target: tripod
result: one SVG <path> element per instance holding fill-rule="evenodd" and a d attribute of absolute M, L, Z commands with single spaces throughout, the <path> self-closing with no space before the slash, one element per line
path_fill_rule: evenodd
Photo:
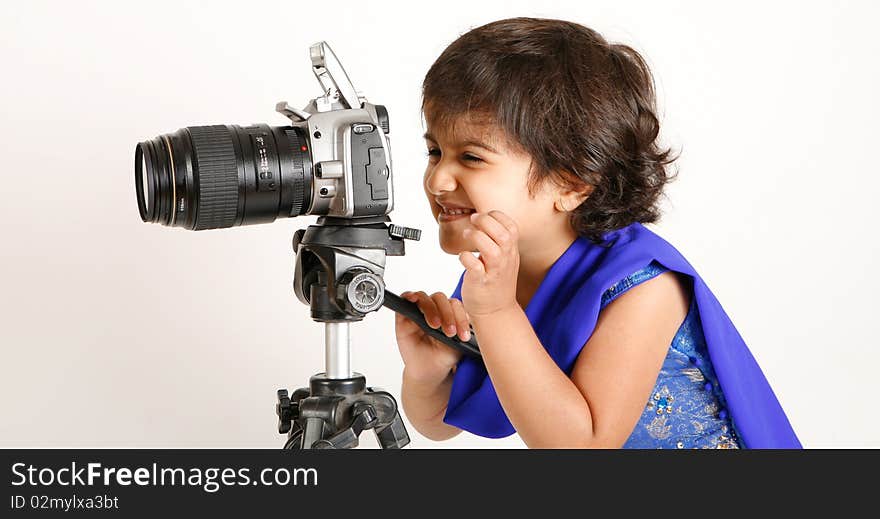
<path fill-rule="evenodd" d="M 277 390 L 278 433 L 288 435 L 284 449 L 353 448 L 358 446 L 360 433 L 372 428 L 382 449 L 395 449 L 405 447 L 410 441 L 393 396 L 377 388 L 367 387 L 364 375 L 350 371 L 350 323 L 361 321 L 367 313 L 378 310 L 383 305 L 415 321 L 431 336 L 461 350 L 466 354 L 480 356 L 474 334 L 467 343 L 447 336 L 428 326 L 417 306 L 385 290 L 383 276 L 386 256 L 404 256 L 404 239 L 419 240 L 420 230 L 390 224 L 388 216 L 354 219 L 326 217 L 319 218 L 316 224 L 295 233 L 292 244 L 296 254 L 294 290 L 299 300 L 310 306 L 312 320 L 325 323 L 325 371 L 311 376 L 308 387 L 298 389 L 290 396 L 285 388 Z"/>

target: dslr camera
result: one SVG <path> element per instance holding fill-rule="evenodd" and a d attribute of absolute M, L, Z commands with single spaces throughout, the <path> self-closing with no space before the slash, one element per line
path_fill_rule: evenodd
<path fill-rule="evenodd" d="M 361 218 L 387 215 L 393 209 L 392 166 L 389 142 L 389 118 L 385 106 L 371 104 L 357 92 L 330 47 L 323 41 L 310 46 L 312 69 L 323 88 L 323 96 L 314 99 L 302 110 L 290 107 L 286 102 L 279 102 L 275 110 L 290 118 L 290 126 L 270 126 L 266 124 L 191 126 L 137 144 L 135 154 L 135 186 L 140 217 L 144 222 L 201 230 L 273 222 L 276 218 L 315 215 L 344 218 Z"/>

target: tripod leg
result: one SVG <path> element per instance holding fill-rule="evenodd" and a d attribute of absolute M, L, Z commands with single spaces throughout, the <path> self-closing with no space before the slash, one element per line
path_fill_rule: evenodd
<path fill-rule="evenodd" d="M 359 437 L 363 430 L 375 427 L 378 423 L 378 418 L 373 408 L 369 405 L 359 402 L 352 407 L 352 412 L 354 415 L 351 425 L 341 430 L 336 434 L 329 438 L 320 441 L 314 444 L 314 448 L 333 448 L 337 449 L 346 448 L 356 448 L 359 444 Z"/>
<path fill-rule="evenodd" d="M 302 448 L 303 432 L 301 428 L 297 427 L 291 433 L 283 448 L 287 450 L 301 450 Z"/>
<path fill-rule="evenodd" d="M 410 443 L 410 439 L 404 425 L 403 421 L 398 412 L 395 411 L 395 417 L 391 423 L 381 429 L 375 429 L 375 433 L 380 446 L 384 449 L 399 449 L 404 447 Z"/>
<path fill-rule="evenodd" d="M 305 420 L 302 437 L 303 438 L 302 449 L 311 449 L 315 443 L 323 439 L 324 431 L 324 419 L 317 417 L 310 417 Z"/>
<path fill-rule="evenodd" d="M 324 439 L 327 434 L 331 434 L 336 430 L 337 414 L 337 409 L 344 398 L 340 396 L 313 396 L 301 399 L 298 404 L 299 417 L 298 423 L 302 425 L 303 433 L 302 449 L 311 449 L 316 443 Z"/>
<path fill-rule="evenodd" d="M 410 440 L 402 419 L 399 414 L 396 401 L 391 394 L 383 391 L 379 388 L 367 387 L 365 395 L 378 412 L 379 420 L 374 432 L 382 449 L 399 449 L 409 444 Z"/>

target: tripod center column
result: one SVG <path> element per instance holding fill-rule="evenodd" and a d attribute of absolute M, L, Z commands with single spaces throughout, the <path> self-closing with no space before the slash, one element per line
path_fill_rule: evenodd
<path fill-rule="evenodd" d="M 351 377 L 350 366 L 350 323 L 346 322 L 339 323 L 327 322 L 325 326 L 325 373 L 327 378 L 336 379 L 346 379 Z"/>

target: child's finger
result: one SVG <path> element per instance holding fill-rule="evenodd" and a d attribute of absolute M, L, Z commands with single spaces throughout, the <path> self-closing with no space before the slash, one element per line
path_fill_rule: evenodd
<path fill-rule="evenodd" d="M 412 302 L 416 302 L 419 298 L 411 291 L 405 291 L 400 294 L 400 297 L 407 300 L 408 301 Z"/>
<path fill-rule="evenodd" d="M 500 223 L 505 229 L 509 238 L 508 239 L 511 243 L 516 244 L 518 240 L 519 234 L 518 226 L 515 220 L 504 212 L 497 210 L 492 210 L 487 214 Z"/>
<path fill-rule="evenodd" d="M 468 341 L 470 338 L 470 334 L 469 330 L 470 326 L 469 319 L 461 301 L 453 298 L 450 301 L 456 320 L 459 337 L 464 341 Z"/>
<path fill-rule="evenodd" d="M 481 276 L 485 275 L 485 269 L 483 264 L 480 260 L 473 256 L 471 252 L 467 251 L 459 253 L 459 260 L 467 270 Z"/>
<path fill-rule="evenodd" d="M 487 264 L 487 266 L 496 264 L 500 257 L 501 251 L 498 245 L 484 232 L 478 229 L 466 229 L 463 231 L 465 236 L 470 237 L 480 253 L 480 259 Z"/>
<path fill-rule="evenodd" d="M 489 213 L 471 213 L 470 218 L 473 225 L 487 234 L 500 248 L 505 249 L 512 243 L 512 236 L 505 225 L 499 220 L 492 215 L 499 214 L 504 215 L 499 211 L 492 211 Z"/>
<path fill-rule="evenodd" d="M 417 297 L 417 304 L 422 312 L 428 325 L 433 328 L 439 328 L 441 324 L 440 313 L 434 301 L 424 291 L 420 291 L 415 294 Z"/>
<path fill-rule="evenodd" d="M 431 297 L 440 312 L 443 330 L 446 335 L 450 337 L 454 336 L 457 332 L 455 322 L 456 321 L 454 312 L 450 302 L 446 295 L 441 292 L 435 292 Z"/>

